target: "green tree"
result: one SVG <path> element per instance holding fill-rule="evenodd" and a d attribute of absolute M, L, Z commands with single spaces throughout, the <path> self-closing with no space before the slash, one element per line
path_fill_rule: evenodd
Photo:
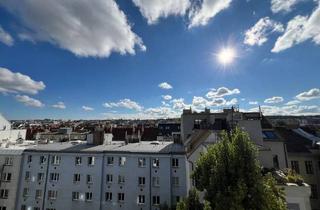
<path fill-rule="evenodd" d="M 261 168 L 257 160 L 257 150 L 247 134 L 239 129 L 236 129 L 229 134 L 224 132 L 221 136 L 221 141 L 209 147 L 207 153 L 201 156 L 197 162 L 193 176 L 196 182 L 196 188 L 201 191 L 205 191 L 205 200 L 209 201 L 213 210 L 268 210 L 282 210 L 286 209 L 283 190 L 277 187 L 274 179 L 270 176 L 263 177 L 261 173 Z"/>
<path fill-rule="evenodd" d="M 181 201 L 177 204 L 176 210 L 203 210 L 203 206 L 200 202 L 199 196 L 199 192 L 195 189 L 193 189 L 189 191 L 189 196 Z"/>

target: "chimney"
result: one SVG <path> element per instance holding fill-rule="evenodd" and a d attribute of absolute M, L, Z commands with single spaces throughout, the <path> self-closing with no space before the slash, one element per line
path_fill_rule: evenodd
<path fill-rule="evenodd" d="M 139 144 L 141 141 L 141 137 L 140 130 L 138 130 L 138 136 Z"/>
<path fill-rule="evenodd" d="M 104 142 L 104 129 L 99 127 L 96 127 L 94 131 L 93 132 L 93 139 L 92 143 L 95 145 L 102 145 Z"/>
<path fill-rule="evenodd" d="M 126 129 L 125 134 L 125 144 L 128 144 L 129 142 L 127 131 Z"/>

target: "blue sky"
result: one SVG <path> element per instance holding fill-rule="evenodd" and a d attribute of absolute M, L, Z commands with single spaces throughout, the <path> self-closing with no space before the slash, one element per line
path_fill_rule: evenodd
<path fill-rule="evenodd" d="M 233 105 L 239 105 L 241 110 L 256 111 L 259 104 L 266 114 L 308 115 L 320 113 L 319 67 L 320 61 L 320 12 L 319 1 L 311 0 L 267 0 L 260 1 L 210 0 L 199 1 L 183 0 L 134 0 L 130 1 L 120 0 L 69 1 L 57 0 L 42 1 L 12 0 L 0 2 L 0 112 L 10 119 L 59 118 L 70 119 L 139 118 L 154 118 L 179 116 L 183 108 L 191 107 L 195 110 L 200 110 L 206 107 L 217 110 Z M 234 52 L 232 62 L 223 65 L 218 58 L 224 48 Z"/>

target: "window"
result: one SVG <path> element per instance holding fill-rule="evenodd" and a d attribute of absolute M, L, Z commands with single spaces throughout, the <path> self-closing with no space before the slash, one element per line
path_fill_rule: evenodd
<path fill-rule="evenodd" d="M 2 176 L 2 181 L 6 182 L 10 182 L 11 180 L 12 174 L 10 173 L 3 173 Z"/>
<path fill-rule="evenodd" d="M 175 199 L 176 203 L 179 203 L 181 199 L 180 200 L 180 196 L 176 196 Z"/>
<path fill-rule="evenodd" d="M 159 187 L 160 185 L 160 177 L 152 177 L 152 182 L 154 187 Z"/>
<path fill-rule="evenodd" d="M 72 200 L 79 200 L 80 197 L 80 193 L 78 192 L 72 192 Z"/>
<path fill-rule="evenodd" d="M 58 181 L 59 179 L 59 173 L 50 173 L 50 181 Z"/>
<path fill-rule="evenodd" d="M 107 164 L 109 165 L 113 165 L 114 163 L 114 157 L 110 156 L 108 156 L 107 159 Z"/>
<path fill-rule="evenodd" d="M 108 201 L 112 201 L 112 192 L 106 192 L 105 195 L 105 200 Z"/>
<path fill-rule="evenodd" d="M 57 195 L 59 193 L 55 190 L 49 190 L 48 193 L 48 200 L 56 200 L 57 199 Z"/>
<path fill-rule="evenodd" d="M 172 161 L 172 167 L 177 168 L 175 167 L 179 167 L 179 159 L 177 158 L 173 158 Z"/>
<path fill-rule="evenodd" d="M 277 155 L 273 155 L 273 166 L 275 169 L 279 169 L 279 163 L 278 156 Z"/>
<path fill-rule="evenodd" d="M 138 166 L 141 167 L 146 167 L 146 158 L 138 158 Z"/>
<path fill-rule="evenodd" d="M 152 199 L 152 204 L 155 205 L 160 205 L 160 196 L 153 196 Z"/>
<path fill-rule="evenodd" d="M 54 155 L 53 157 L 52 155 L 51 164 L 55 165 L 59 165 L 61 161 L 61 157 L 56 155 Z"/>
<path fill-rule="evenodd" d="M 26 171 L 25 174 L 25 181 L 29 181 L 30 179 L 30 171 Z"/>
<path fill-rule="evenodd" d="M 37 178 L 38 181 L 43 181 L 44 179 L 44 173 L 38 173 Z"/>
<path fill-rule="evenodd" d="M 26 206 L 25 205 L 21 205 L 21 210 L 26 210 Z"/>
<path fill-rule="evenodd" d="M 89 157 L 88 158 L 88 165 L 89 165 L 93 166 L 95 163 L 95 157 L 91 156 Z"/>
<path fill-rule="evenodd" d="M 120 184 L 124 184 L 125 182 L 125 177 L 121 175 L 119 175 L 118 178 L 118 183 Z"/>
<path fill-rule="evenodd" d="M 309 198 L 314 199 L 318 199 L 318 194 L 317 185 L 313 184 L 310 184 L 311 188 L 311 197 Z"/>
<path fill-rule="evenodd" d="M 80 157 L 75 157 L 75 165 L 81 165 L 82 161 L 82 158 Z"/>
<path fill-rule="evenodd" d="M 124 200 L 124 193 L 118 193 L 118 202 L 123 202 Z"/>
<path fill-rule="evenodd" d="M 138 204 L 145 204 L 145 195 L 139 195 L 138 198 L 138 202 L 137 200 Z"/>
<path fill-rule="evenodd" d="M 153 165 L 152 163 L 153 167 L 154 167 L 158 168 L 159 166 L 159 158 L 155 158 L 154 160 L 153 158 Z"/>
<path fill-rule="evenodd" d="M 46 162 L 46 157 L 44 156 L 40 156 L 40 164 L 45 164 Z"/>
<path fill-rule="evenodd" d="M 91 174 L 90 176 L 89 173 L 86 178 L 87 185 L 88 184 L 92 184 L 93 183 L 93 179 Z"/>
<path fill-rule="evenodd" d="M 32 155 L 28 155 L 27 159 L 27 163 L 32 163 Z"/>
<path fill-rule="evenodd" d="M 119 166 L 124 166 L 126 161 L 126 157 L 119 157 Z"/>
<path fill-rule="evenodd" d="M 174 187 L 178 187 L 179 185 L 179 177 L 174 177 L 172 178 L 173 184 Z"/>
<path fill-rule="evenodd" d="M 0 210 L 7 210 L 6 206 L 0 206 Z"/>
<path fill-rule="evenodd" d="M 93 193 L 91 192 L 86 192 L 85 195 L 85 200 L 88 201 L 92 201 L 93 195 Z"/>
<path fill-rule="evenodd" d="M 291 165 L 292 171 L 293 169 L 296 173 L 300 173 L 299 164 L 299 162 L 297 161 L 291 161 Z"/>
<path fill-rule="evenodd" d="M 5 160 L 5 165 L 9 166 L 13 165 L 13 157 L 6 157 Z"/>
<path fill-rule="evenodd" d="M 9 191 L 8 189 L 1 189 L 0 192 L 0 198 L 3 199 L 8 199 Z"/>
<path fill-rule="evenodd" d="M 138 183 L 141 187 L 141 185 L 145 185 L 145 177 L 139 177 L 138 179 Z"/>
<path fill-rule="evenodd" d="M 277 139 L 277 135 L 273 132 L 275 131 L 262 131 L 263 138 L 266 139 Z"/>
<path fill-rule="evenodd" d="M 41 189 L 38 189 L 36 190 L 35 199 L 42 199 L 42 190 Z"/>
<path fill-rule="evenodd" d="M 24 188 L 23 191 L 23 197 L 28 197 L 30 192 L 29 189 L 30 188 Z"/>
<path fill-rule="evenodd" d="M 309 174 L 313 174 L 313 166 L 312 161 L 305 161 L 306 173 Z"/>
<path fill-rule="evenodd" d="M 113 175 L 112 174 L 108 174 L 107 173 L 106 178 L 107 183 L 112 183 L 113 181 Z"/>
<path fill-rule="evenodd" d="M 73 178 L 73 182 L 80 182 L 81 175 L 79 174 L 74 174 Z"/>
<path fill-rule="evenodd" d="M 46 210 L 57 210 L 54 208 L 46 208 Z"/>
<path fill-rule="evenodd" d="M 40 207 L 34 207 L 33 210 L 40 210 Z"/>

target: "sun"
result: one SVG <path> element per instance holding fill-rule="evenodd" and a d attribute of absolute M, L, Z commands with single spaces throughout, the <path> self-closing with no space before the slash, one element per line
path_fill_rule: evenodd
<path fill-rule="evenodd" d="M 224 65 L 224 66 L 232 63 L 236 57 L 236 53 L 235 49 L 234 49 L 230 47 L 226 47 L 228 48 L 223 48 L 219 51 L 217 55 L 217 59 L 220 63 Z"/>

